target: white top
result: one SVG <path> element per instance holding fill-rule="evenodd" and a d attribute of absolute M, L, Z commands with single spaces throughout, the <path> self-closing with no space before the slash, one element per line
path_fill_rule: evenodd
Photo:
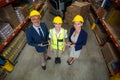
<path fill-rule="evenodd" d="M 71 41 L 74 43 L 76 43 L 78 38 L 79 34 L 76 34 L 76 36 L 74 31 L 71 37 Z"/>
<path fill-rule="evenodd" d="M 57 36 L 58 39 L 60 35 L 62 32 L 62 28 L 59 32 L 58 34 L 55 29 L 54 27 L 53 30 L 53 34 L 54 32 Z M 68 37 L 66 32 L 65 34 L 65 38 L 67 38 Z M 49 38 L 51 38 L 51 35 L 49 33 Z"/>
<path fill-rule="evenodd" d="M 41 31 L 43 36 L 44 36 L 44 33 L 41 27 L 39 25 L 39 27 L 35 27 L 35 25 L 33 25 L 33 27 L 37 32 L 40 36 L 39 29 L 37 28 L 40 28 Z"/>

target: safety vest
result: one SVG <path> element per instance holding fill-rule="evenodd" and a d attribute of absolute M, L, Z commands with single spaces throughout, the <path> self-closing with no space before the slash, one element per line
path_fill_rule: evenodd
<path fill-rule="evenodd" d="M 50 29 L 50 34 L 51 38 L 50 42 L 51 40 L 51 47 L 54 49 L 58 50 L 62 50 L 64 48 L 65 38 L 66 33 L 67 35 L 67 30 L 66 30 L 62 28 L 61 27 L 62 31 L 57 39 L 57 36 L 53 30 L 55 29 Z"/>

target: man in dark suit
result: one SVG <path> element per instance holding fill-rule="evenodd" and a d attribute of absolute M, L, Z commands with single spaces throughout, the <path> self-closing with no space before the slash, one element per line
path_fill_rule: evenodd
<path fill-rule="evenodd" d="M 29 18 L 30 16 L 31 21 L 33 24 L 34 25 L 30 26 L 31 27 L 27 29 L 26 33 L 27 41 L 29 45 L 34 46 L 37 52 L 40 56 L 41 65 L 43 70 L 46 70 L 46 60 L 50 60 L 51 59 L 48 55 L 47 57 L 47 53 L 48 45 L 43 45 L 43 43 L 47 43 L 48 41 L 48 34 L 49 36 L 48 30 L 45 24 L 45 23 L 40 22 L 41 15 L 40 14 L 37 10 L 32 10 L 30 13 Z"/>

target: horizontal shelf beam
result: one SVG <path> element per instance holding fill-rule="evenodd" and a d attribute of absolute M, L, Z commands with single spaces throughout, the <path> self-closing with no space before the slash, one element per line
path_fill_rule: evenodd
<path fill-rule="evenodd" d="M 0 7 L 4 6 L 14 1 L 15 0 L 4 0 L 0 1 Z"/>

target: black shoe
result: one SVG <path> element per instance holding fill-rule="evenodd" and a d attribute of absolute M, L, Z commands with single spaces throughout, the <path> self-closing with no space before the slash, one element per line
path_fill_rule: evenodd
<path fill-rule="evenodd" d="M 60 65 L 61 62 L 61 58 L 59 56 L 58 58 L 58 62 Z"/>
<path fill-rule="evenodd" d="M 42 66 L 42 69 L 45 70 L 46 70 L 46 66 Z"/>
<path fill-rule="evenodd" d="M 47 60 L 51 60 L 51 56 L 50 58 L 48 55 Z"/>
<path fill-rule="evenodd" d="M 56 65 L 58 62 L 60 65 L 61 61 L 60 57 L 56 57 L 55 60 Z"/>
<path fill-rule="evenodd" d="M 58 62 L 58 57 L 56 57 L 55 60 L 55 64 L 59 63 Z"/>

